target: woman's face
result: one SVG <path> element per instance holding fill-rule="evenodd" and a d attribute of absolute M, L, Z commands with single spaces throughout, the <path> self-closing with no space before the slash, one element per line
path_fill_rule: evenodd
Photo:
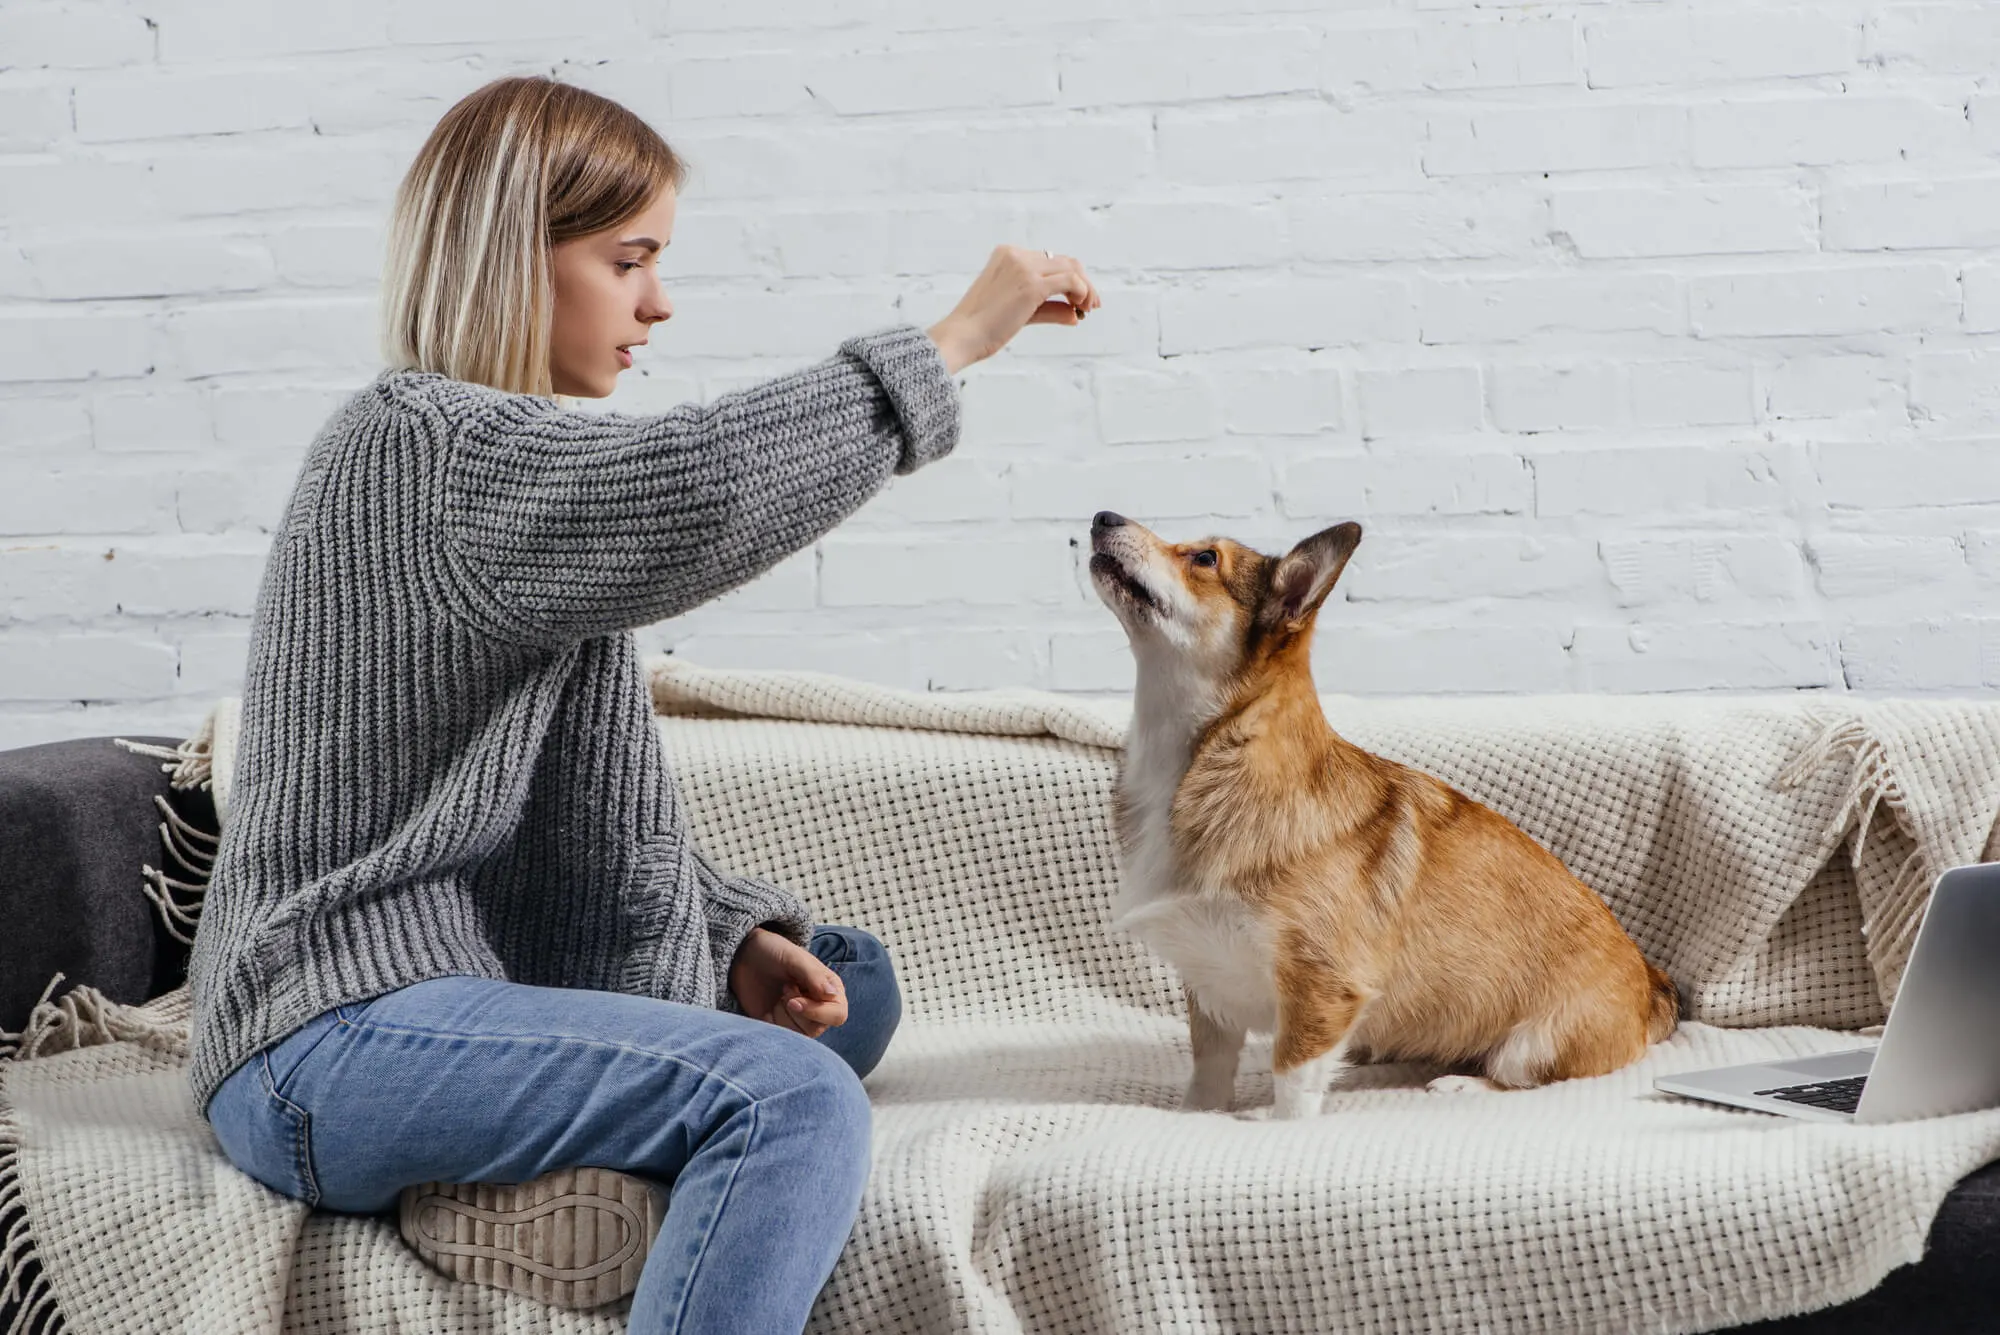
<path fill-rule="evenodd" d="M 612 394 L 618 374 L 632 365 L 631 346 L 646 343 L 652 324 L 669 319 L 673 311 L 655 264 L 671 240 L 677 201 L 675 191 L 669 187 L 635 217 L 616 227 L 558 243 L 551 252 L 554 303 L 550 355 L 551 382 L 555 393 L 594 398 Z"/>

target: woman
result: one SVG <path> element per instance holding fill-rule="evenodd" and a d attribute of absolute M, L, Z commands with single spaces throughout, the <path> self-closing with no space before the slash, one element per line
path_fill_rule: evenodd
<path fill-rule="evenodd" d="M 632 1180 L 566 1171 L 590 1165 L 673 1186 L 659 1234 L 633 1283 L 632 1332 L 796 1331 L 851 1228 L 868 1168 L 868 1104 L 858 1082 L 886 1045 L 901 1008 L 883 949 L 863 932 L 818 928 L 793 893 L 712 867 L 694 847 L 658 744 L 630 629 L 690 610 L 810 544 L 889 481 L 951 451 L 959 430 L 955 372 L 999 350 L 1027 322 L 1075 324 L 1099 299 L 1075 260 L 1003 246 L 943 321 L 855 337 L 820 365 L 704 405 L 646 417 L 574 413 L 553 396 L 604 396 L 670 306 L 653 265 L 670 241 L 682 164 L 654 132 L 616 103 L 544 79 L 490 83 L 451 109 L 419 153 L 396 198 L 384 306 L 391 367 L 338 411 L 312 444 L 272 547 L 253 624 L 236 787 L 193 957 L 192 1091 L 232 1161 L 274 1189 L 332 1210 L 382 1212 L 415 1183 L 503 1184 L 433 1189 L 403 1223 L 435 1257 L 461 1221 L 505 1222 L 493 1281 L 536 1292 L 601 1260 L 586 1244 L 559 1257 L 529 1223 L 552 1192 L 632 1198 Z"/>

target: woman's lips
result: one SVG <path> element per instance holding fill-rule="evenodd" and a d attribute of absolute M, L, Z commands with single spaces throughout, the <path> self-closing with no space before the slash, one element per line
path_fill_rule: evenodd
<path fill-rule="evenodd" d="M 622 367 L 628 369 L 633 365 L 633 360 L 632 355 L 629 349 L 620 347 L 617 351 Z"/>

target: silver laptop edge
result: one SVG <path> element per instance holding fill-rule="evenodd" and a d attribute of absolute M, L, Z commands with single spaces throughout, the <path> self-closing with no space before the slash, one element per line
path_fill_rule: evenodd
<path fill-rule="evenodd" d="M 1882 1123 L 2000 1106 L 2000 944 L 2000 862 L 1956 868 L 1944 873 L 1935 883 L 1879 1044 L 1820 1056 L 1714 1069 L 1657 1078 L 1654 1086 L 1662 1092 L 1809 1120 Z M 1852 1114 L 1760 1095 L 1755 1091 L 1867 1075 L 1859 1104 Z"/>

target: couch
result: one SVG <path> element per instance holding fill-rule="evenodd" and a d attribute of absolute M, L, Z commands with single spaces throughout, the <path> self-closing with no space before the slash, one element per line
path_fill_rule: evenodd
<path fill-rule="evenodd" d="M 171 789 L 159 760 L 125 750 L 108 738 L 92 738 L 0 753 L 0 908 L 12 929 L 0 938 L 0 1028 L 19 1030 L 52 976 L 65 974 L 60 990 L 88 984 L 115 1001 L 135 1003 L 164 995 L 183 981 L 187 946 L 168 915 L 142 892 L 142 866 L 166 867 L 165 808 L 199 830 L 216 830 L 215 808 L 200 789 Z M 1838 1306 L 1734 1329 L 1800 1335 L 1868 1331 L 1946 1331 L 1991 1329 L 2000 1304 L 2000 1163 L 1975 1171 L 1952 1190 L 1937 1213 L 1922 1260 L 1894 1271 L 1876 1290 Z M 16 1311 L 0 1304 L 0 1330 L 11 1330 Z M 887 936 L 894 949 L 895 932 L 864 922 Z M 177 738 L 136 739 L 171 746 Z"/>

